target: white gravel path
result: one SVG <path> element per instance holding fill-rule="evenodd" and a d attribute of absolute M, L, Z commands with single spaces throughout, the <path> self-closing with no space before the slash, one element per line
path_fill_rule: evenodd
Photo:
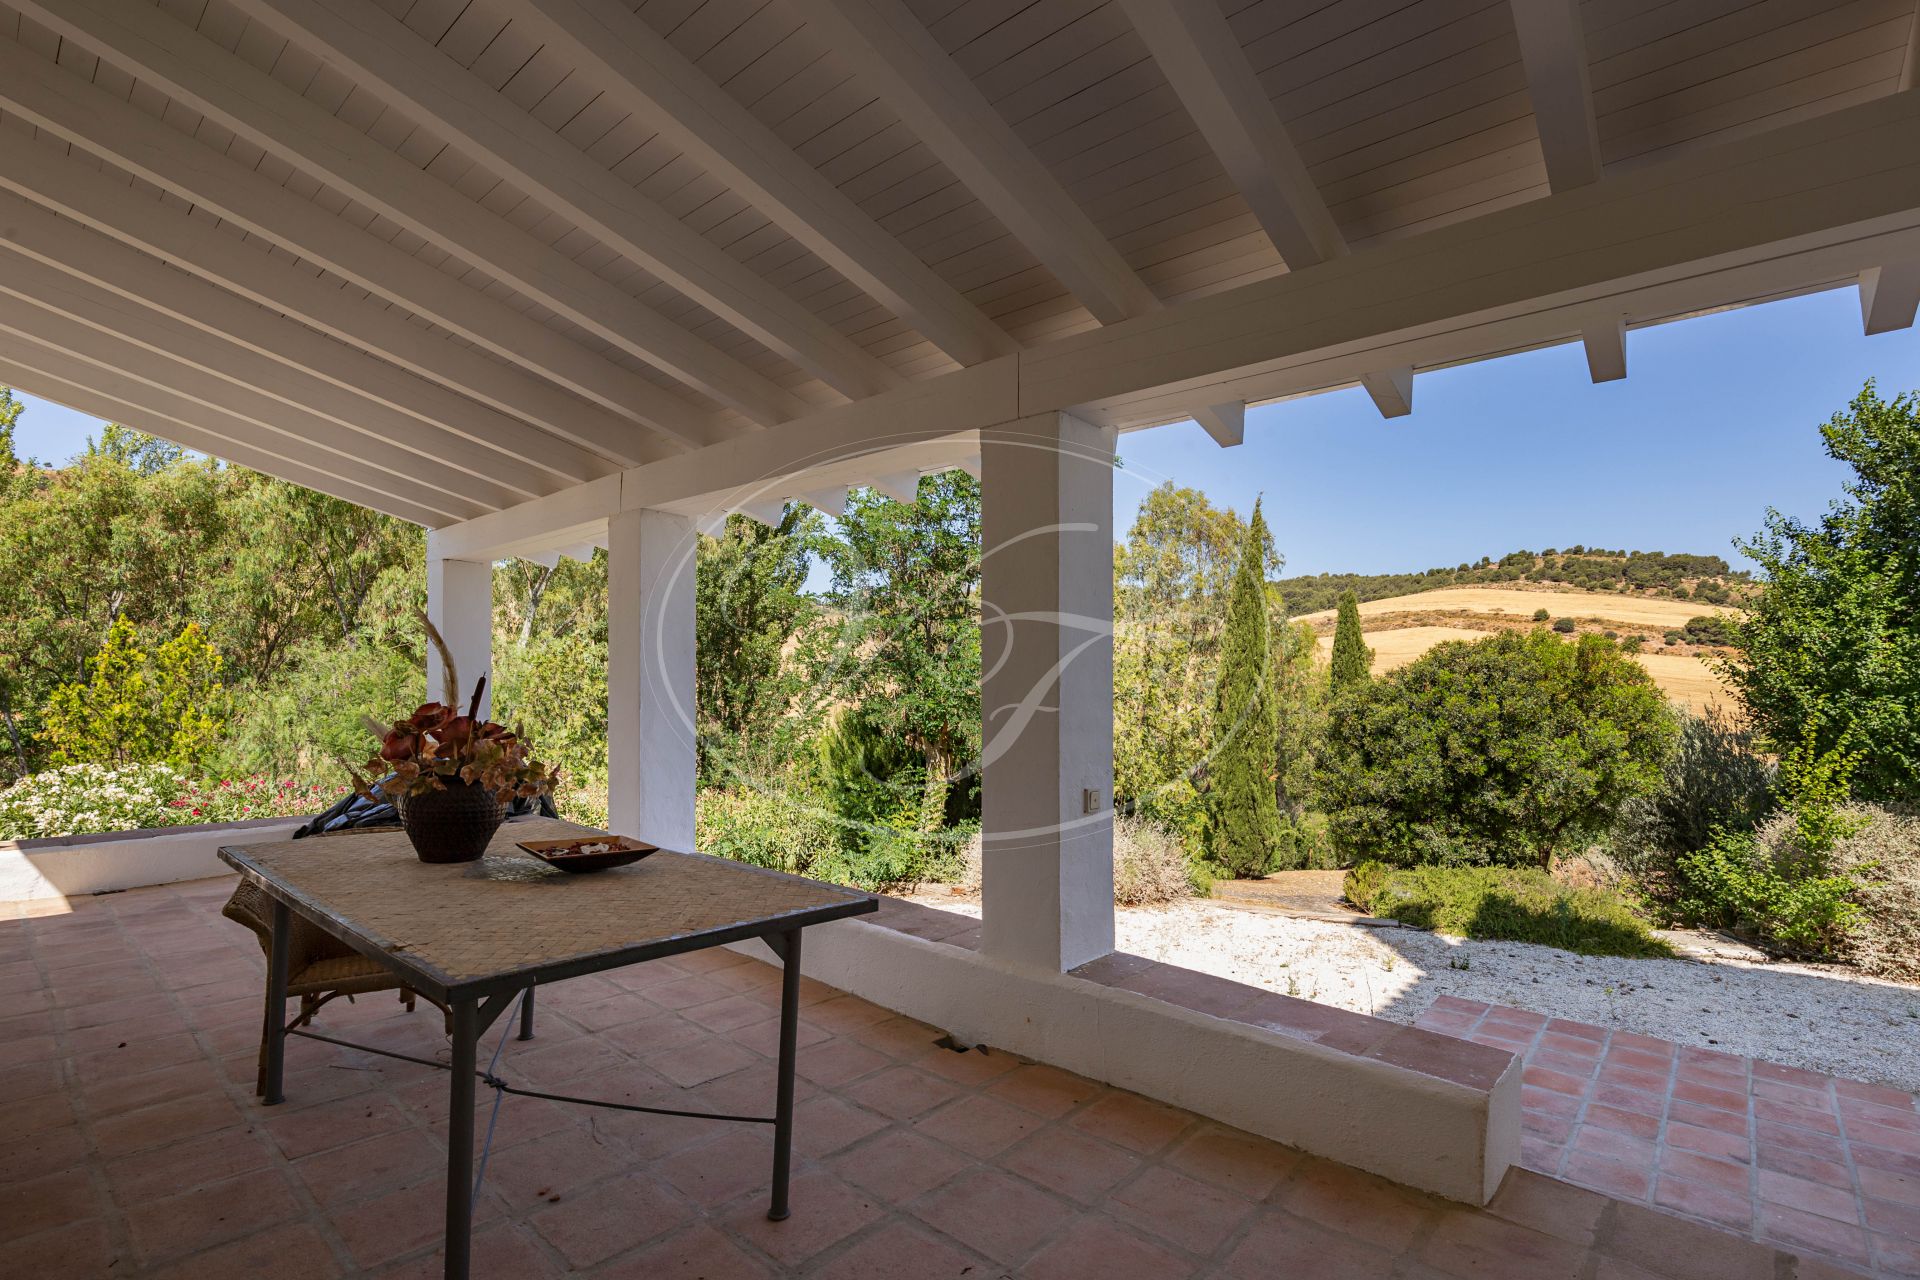
<path fill-rule="evenodd" d="M 1122 908 L 1116 914 L 1118 949 L 1328 1004 L 1411 1024 L 1441 994 L 1497 1003 L 1920 1092 L 1920 988 L 1867 979 L 1833 967 L 1716 960 L 1594 958 L 1529 944 L 1465 941 L 1407 928 L 1381 929 L 1305 919 L 1193 900 L 1163 908 Z M 917 899 L 929 906 L 978 915 L 978 900 L 928 892 Z"/>

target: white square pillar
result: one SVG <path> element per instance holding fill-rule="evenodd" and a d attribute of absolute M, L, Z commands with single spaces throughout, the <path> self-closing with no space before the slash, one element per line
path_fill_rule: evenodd
<path fill-rule="evenodd" d="M 480 715 L 488 715 L 491 702 L 492 616 L 493 595 L 491 563 L 446 559 L 433 556 L 430 549 L 427 564 L 427 615 L 446 643 L 454 661 L 458 682 L 456 704 L 463 712 L 479 678 L 489 676 L 489 684 L 480 704 Z M 438 701 L 444 699 L 444 666 L 438 648 L 427 642 L 427 700 Z"/>
<path fill-rule="evenodd" d="M 1045 414 L 981 433 L 982 503 L 983 947 L 994 958 L 1061 972 L 1110 952 L 1114 944 L 1112 840 L 1113 567 L 1112 506 L 1113 431 L 1061 414 Z"/>
<path fill-rule="evenodd" d="M 613 831 L 673 849 L 693 850 L 697 752 L 695 725 L 695 531 L 689 518 L 656 510 L 632 510 L 613 515 L 608 524 L 608 744 L 609 822 Z"/>

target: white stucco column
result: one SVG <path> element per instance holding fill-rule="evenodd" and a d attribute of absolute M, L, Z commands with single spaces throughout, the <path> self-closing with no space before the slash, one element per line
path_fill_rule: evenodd
<path fill-rule="evenodd" d="M 608 675 L 609 822 L 613 831 L 681 851 L 693 849 L 696 774 L 694 572 L 695 531 L 689 518 L 654 510 L 631 510 L 610 517 L 608 528 Z"/>
<path fill-rule="evenodd" d="M 1114 938 L 1112 848 L 1112 488 L 1114 432 L 1062 414 L 1046 414 L 982 433 L 983 946 L 991 957 L 1061 972 L 1112 951 Z"/>
<path fill-rule="evenodd" d="M 492 608 L 492 563 L 447 559 L 434 556 L 430 547 L 427 563 L 427 613 L 453 656 L 459 686 L 457 703 L 463 712 L 479 677 L 489 676 L 489 685 L 480 704 L 481 715 L 486 715 L 491 707 Z M 427 642 L 427 700 L 436 702 L 444 697 L 443 663 L 436 647 Z"/>

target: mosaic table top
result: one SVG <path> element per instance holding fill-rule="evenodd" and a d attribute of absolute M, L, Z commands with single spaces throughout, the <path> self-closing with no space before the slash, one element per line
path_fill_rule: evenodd
<path fill-rule="evenodd" d="M 300 840 L 222 847 L 221 858 L 346 944 L 404 974 L 417 989 L 455 998 L 499 992 L 749 937 L 763 936 L 877 909 L 875 899 L 864 893 L 709 856 L 663 850 L 629 866 L 579 876 L 554 869 L 514 846 L 519 842 L 604 834 L 569 822 L 535 818 L 504 823 L 478 862 L 429 865 L 418 860 L 405 834 L 397 829 L 355 831 Z"/>

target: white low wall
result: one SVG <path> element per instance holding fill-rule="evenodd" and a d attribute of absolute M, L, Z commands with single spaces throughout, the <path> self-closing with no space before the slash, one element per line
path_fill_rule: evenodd
<path fill-rule="evenodd" d="M 232 873 L 215 852 L 221 845 L 286 840 L 306 819 L 290 818 L 0 842 L 0 903 L 36 903 Z"/>
<path fill-rule="evenodd" d="M 1253 1026 L 1202 1014 L 1152 998 L 1058 973 L 1011 967 L 969 950 L 927 941 L 863 921 L 847 920 L 811 929 L 806 934 L 802 969 L 815 979 L 951 1032 L 963 1042 L 987 1044 L 1146 1095 L 1279 1142 L 1462 1202 L 1485 1205 L 1520 1155 L 1521 1071 L 1518 1059 L 1488 1092 Z M 758 941 L 736 947 L 763 959 L 769 951 Z"/>

